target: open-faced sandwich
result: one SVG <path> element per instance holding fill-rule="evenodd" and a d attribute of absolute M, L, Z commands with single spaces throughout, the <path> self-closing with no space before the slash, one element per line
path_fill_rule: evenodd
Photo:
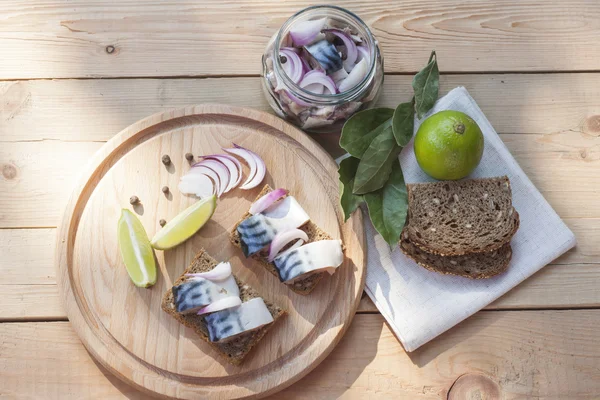
<path fill-rule="evenodd" d="M 286 189 L 273 190 L 266 184 L 248 211 L 233 229 L 230 236 L 232 243 L 241 248 L 244 255 L 257 261 L 295 292 L 304 295 L 309 294 L 323 277 L 325 273 L 333 274 L 343 261 L 343 250 L 341 241 L 334 239 L 315 224 L 293 196 L 289 195 Z"/>
<path fill-rule="evenodd" d="M 261 339 L 276 321 L 285 314 L 284 310 L 264 299 L 250 286 L 241 282 L 231 271 L 231 265 L 227 262 L 218 263 L 202 249 L 181 276 L 175 281 L 174 286 L 165 293 L 162 303 L 162 309 L 186 326 L 191 328 L 232 364 L 239 365 L 247 354 Z"/>

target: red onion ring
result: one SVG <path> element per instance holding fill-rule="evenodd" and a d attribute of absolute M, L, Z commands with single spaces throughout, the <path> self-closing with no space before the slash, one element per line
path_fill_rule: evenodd
<path fill-rule="evenodd" d="M 249 213 L 253 215 L 257 214 L 263 211 L 280 199 L 284 197 L 288 194 L 288 190 L 280 188 L 272 191 L 266 194 L 254 202 L 249 209 Z"/>
<path fill-rule="evenodd" d="M 240 188 L 245 190 L 254 188 L 264 179 L 266 172 L 266 167 L 264 161 L 257 154 L 234 143 L 233 142 L 234 148 L 228 148 L 223 150 L 240 157 L 250 166 L 250 174 L 246 180 Z"/>
<path fill-rule="evenodd" d="M 334 81 L 328 76 L 324 72 L 313 70 L 305 74 L 299 85 L 301 88 L 305 88 L 309 85 L 314 84 L 320 84 L 324 86 L 332 94 L 338 93 L 338 91 Z"/>
<path fill-rule="evenodd" d="M 285 72 L 288 76 L 294 83 L 298 83 L 302 79 L 303 75 L 303 64 L 300 58 L 297 53 L 293 51 L 288 48 L 283 48 L 278 52 L 282 55 L 286 57 L 286 62 L 282 64 L 283 68 Z"/>
<path fill-rule="evenodd" d="M 236 296 L 229 296 L 218 300 L 200 309 L 197 313 L 197 315 L 203 315 L 205 314 L 223 310 L 229 308 L 240 306 L 242 303 L 240 298 Z"/>
<path fill-rule="evenodd" d="M 289 248 L 286 252 L 301 246 L 304 242 L 308 241 L 308 237 L 306 233 L 299 229 L 292 229 L 285 231 L 281 232 L 275 235 L 269 247 L 269 252 L 268 261 L 271 262 L 278 256 L 280 251 L 284 247 L 290 242 L 295 239 L 299 239 L 293 246 Z"/>
<path fill-rule="evenodd" d="M 202 159 L 210 159 L 215 160 L 223 164 L 228 170 L 230 179 L 228 184 L 224 191 L 225 194 L 237 186 L 240 182 L 242 177 L 242 167 L 240 163 L 236 158 L 226 154 L 216 154 L 214 155 L 202 156 Z"/>
<path fill-rule="evenodd" d="M 326 17 L 321 19 L 298 22 L 295 26 L 291 28 L 289 34 L 292 39 L 295 46 L 300 47 L 304 46 L 312 42 L 314 39 L 321 31 L 326 21 Z"/>
<path fill-rule="evenodd" d="M 349 74 L 347 78 L 341 81 L 339 88 L 340 92 L 344 92 L 354 87 L 362 81 L 367 74 L 367 59 L 361 60 Z"/>
<path fill-rule="evenodd" d="M 370 64 L 370 53 L 368 49 L 366 47 L 362 46 L 357 46 L 358 56 L 357 60 L 356 61 L 357 63 L 364 59 L 366 60 L 367 64 Z"/>
<path fill-rule="evenodd" d="M 231 266 L 229 262 L 221 262 L 211 270 L 206 272 L 198 273 L 188 273 L 184 275 L 187 277 L 198 277 L 206 279 L 212 281 L 220 281 L 225 279 L 232 275 L 232 271 Z"/>
<path fill-rule="evenodd" d="M 226 166 L 218 161 L 211 159 L 205 159 L 197 163 L 192 166 L 192 169 L 203 166 L 208 168 L 216 172 L 219 178 L 218 195 L 216 196 L 220 197 L 223 193 L 226 187 L 228 187 L 230 179 L 229 172 Z"/>

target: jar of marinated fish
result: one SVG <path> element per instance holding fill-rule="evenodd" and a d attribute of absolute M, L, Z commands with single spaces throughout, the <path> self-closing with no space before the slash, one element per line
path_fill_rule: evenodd
<path fill-rule="evenodd" d="M 383 82 L 383 59 L 377 41 L 366 24 L 352 12 L 336 6 L 314 6 L 303 9 L 289 18 L 271 39 L 262 58 L 262 80 L 264 92 L 273 110 L 281 117 L 310 132 L 338 132 L 346 120 L 356 112 L 373 106 L 376 100 Z"/>

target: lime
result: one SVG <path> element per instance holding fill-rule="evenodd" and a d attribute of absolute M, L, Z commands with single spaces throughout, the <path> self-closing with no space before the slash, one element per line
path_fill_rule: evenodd
<path fill-rule="evenodd" d="M 155 235 L 150 244 L 156 249 L 165 250 L 174 247 L 188 239 L 201 228 L 212 216 L 216 207 L 216 196 L 212 195 L 199 201 L 186 209 L 169 222 L 158 232 Z"/>
<path fill-rule="evenodd" d="M 118 224 L 118 241 L 121 254 L 129 275 L 134 284 L 139 287 L 149 287 L 156 283 L 157 277 L 154 253 L 146 232 L 143 226 L 137 216 L 127 209 L 123 209 Z"/>
<path fill-rule="evenodd" d="M 482 157 L 484 146 L 484 138 L 481 130 L 475 121 L 462 112 L 449 110 L 439 112 L 427 118 L 420 126 L 415 136 L 414 147 L 416 158 L 421 168 L 430 176 L 439 180 L 457 180 L 468 176 L 478 165 Z"/>

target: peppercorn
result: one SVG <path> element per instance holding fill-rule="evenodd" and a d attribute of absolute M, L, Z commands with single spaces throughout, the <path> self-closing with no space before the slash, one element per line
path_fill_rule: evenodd
<path fill-rule="evenodd" d="M 169 188 L 167 186 L 163 186 L 162 189 L 161 189 L 164 194 L 167 194 L 169 192 Z"/>
<path fill-rule="evenodd" d="M 284 56 L 280 56 L 280 62 L 281 64 L 285 64 L 287 62 L 287 58 Z"/>
<path fill-rule="evenodd" d="M 165 165 L 169 165 L 171 163 L 171 159 L 170 159 L 169 155 L 163 155 L 162 158 L 162 163 Z"/>
<path fill-rule="evenodd" d="M 134 195 L 130 197 L 130 204 L 134 205 L 135 204 L 139 203 L 140 201 L 138 197 Z"/>
<path fill-rule="evenodd" d="M 162 219 L 160 219 L 159 223 L 161 227 L 164 227 L 166 223 L 166 220 Z"/>
<path fill-rule="evenodd" d="M 193 162 L 194 157 L 192 153 L 186 153 L 185 156 L 186 159 L 191 162 L 192 160 Z"/>

